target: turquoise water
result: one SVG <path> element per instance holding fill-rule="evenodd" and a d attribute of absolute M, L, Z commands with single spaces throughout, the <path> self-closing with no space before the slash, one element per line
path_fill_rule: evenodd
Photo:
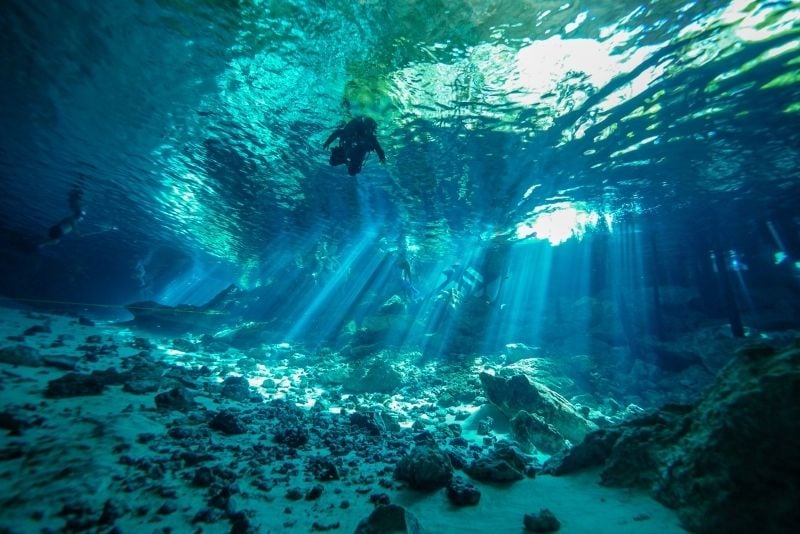
<path fill-rule="evenodd" d="M 477 378 L 482 370 L 527 372 L 558 393 L 579 415 L 604 428 L 667 402 L 694 402 L 743 343 L 786 344 L 800 327 L 800 1 L 630 1 L 515 0 L 247 0 L 5 1 L 0 6 L 0 304 L 0 323 L 7 343 L 0 389 L 16 407 L 2 414 L 4 426 L 49 439 L 26 415 L 55 368 L 65 370 L 64 353 L 83 351 L 79 372 L 115 366 L 80 344 L 88 337 L 120 344 L 125 360 L 153 351 L 155 375 L 182 366 L 214 372 L 183 379 L 212 394 L 225 377 L 243 375 L 263 399 L 289 398 L 306 407 L 322 399 L 337 414 L 380 404 L 415 430 L 443 421 L 463 429 L 473 444 L 489 446 L 476 427 L 491 407 Z M 358 116 L 374 119 L 386 162 L 371 152 L 357 175 L 331 164 L 324 142 L 337 129 Z M 586 506 L 630 530 L 677 528 L 662 508 L 631 510 L 624 495 L 585 491 Z M 477 531 L 487 531 L 481 519 L 519 527 L 527 502 L 519 491 L 506 499 L 516 515 L 492 516 L 473 508 Z M 400 494 L 442 532 L 453 518 L 433 501 Z M 3 520 L 24 532 L 43 517 L 56 526 L 64 517 L 33 508 L 23 525 L 7 513 Z M 95 419 L 109 418 L 130 443 L 138 439 L 127 420 L 98 403 Z M 168 441 L 166 416 L 136 413 L 159 435 L 147 455 Z M 12 469 L 22 448 L 3 445 L 3 482 L 28 471 Z M 574 482 L 548 480 L 555 505 L 567 507 Z M 257 524 L 285 525 L 256 493 Z M 91 433 L 109 466 L 120 468 L 119 449 Z M 354 527 L 372 506 L 348 488 L 359 509 L 341 522 Z M 11 345 L 26 342 L 57 362 L 39 373 L 39 357 Z M 191 527 L 196 508 L 193 503 L 172 524 L 178 531 Z M 119 412 L 130 400 L 116 388 L 108 405 Z M 497 436 L 508 434 L 508 420 L 494 410 Z M 58 400 L 42 408 L 49 421 L 60 420 Z M 607 497 L 622 502 L 613 515 L 596 503 Z M 504 489 L 485 492 L 503 513 Z M 85 422 L 61 444 L 71 452 Z M 190 423 L 206 432 L 204 406 Z M 128 513 L 125 525 L 137 530 L 144 520 Z M 756 358 L 771 352 L 762 347 L 743 352 Z M 174 468 L 180 491 L 187 473 Z M 150 394 L 173 386 L 157 380 Z M 19 360 L 36 363 L 22 373 Z"/>

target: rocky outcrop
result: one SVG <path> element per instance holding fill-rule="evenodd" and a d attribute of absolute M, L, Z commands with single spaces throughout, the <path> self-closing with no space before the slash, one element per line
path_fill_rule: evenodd
<path fill-rule="evenodd" d="M 525 374 L 517 374 L 507 378 L 492 375 L 484 372 L 479 375 L 486 395 L 490 402 L 496 406 L 509 418 L 515 417 L 522 410 L 540 417 L 547 425 L 551 425 L 562 437 L 576 443 L 581 441 L 588 432 L 596 428 L 594 424 L 580 415 L 569 401 L 551 389 L 541 384 L 530 381 Z M 552 441 L 552 436 L 546 439 Z"/>
<path fill-rule="evenodd" d="M 605 485 L 650 488 L 657 499 L 666 505 L 677 509 L 685 527 L 696 532 L 790 532 L 800 521 L 800 487 L 797 483 L 800 477 L 800 349 L 796 346 L 777 354 L 763 347 L 743 349 L 721 373 L 700 402 L 690 407 L 679 405 L 666 406 L 657 412 L 590 435 L 583 443 L 548 462 L 544 471 L 558 474 L 593 465 L 602 465 L 601 482 Z"/>

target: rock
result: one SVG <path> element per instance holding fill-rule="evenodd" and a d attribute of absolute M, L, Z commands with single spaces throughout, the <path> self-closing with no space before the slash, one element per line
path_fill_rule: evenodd
<path fill-rule="evenodd" d="M 505 345 L 506 364 L 511 364 L 523 359 L 535 357 L 540 351 L 540 347 L 531 347 L 523 343 L 510 343 Z"/>
<path fill-rule="evenodd" d="M 229 376 L 223 383 L 221 396 L 242 402 L 249 402 L 251 395 L 250 385 L 246 378 L 239 376 Z"/>
<path fill-rule="evenodd" d="M 525 514 L 523 521 L 526 531 L 542 533 L 549 532 L 554 532 L 560 530 L 560 523 L 553 513 L 547 509 L 543 509 L 537 514 Z"/>
<path fill-rule="evenodd" d="M 173 410 L 185 412 L 191 410 L 196 404 L 192 396 L 185 387 L 179 386 L 165 392 L 161 393 L 155 396 L 155 403 L 157 408 L 163 410 Z"/>
<path fill-rule="evenodd" d="M 321 496 L 324 491 L 324 487 L 318 484 L 311 487 L 306 493 L 304 497 L 306 501 L 310 501 L 317 500 Z"/>
<path fill-rule="evenodd" d="M 23 336 L 30 336 L 43 333 L 51 333 L 52 329 L 47 325 L 35 325 L 30 327 L 24 331 Z"/>
<path fill-rule="evenodd" d="M 223 410 L 223 411 L 216 413 L 209 423 L 209 427 L 222 433 L 228 435 L 235 435 L 247 433 L 248 430 L 246 425 L 240 420 L 236 413 L 229 410 Z"/>
<path fill-rule="evenodd" d="M 293 501 L 301 500 L 304 495 L 302 491 L 299 487 L 294 487 L 287 490 L 286 498 Z"/>
<path fill-rule="evenodd" d="M 379 506 L 371 513 L 369 517 L 361 521 L 357 527 L 354 534 L 425 534 L 416 517 L 399 505 L 388 504 Z"/>
<path fill-rule="evenodd" d="M 406 481 L 413 490 L 430 491 L 446 486 L 452 477 L 453 467 L 447 454 L 434 446 L 418 445 L 410 453 L 401 459 L 394 472 L 394 476 L 397 480 Z"/>
<path fill-rule="evenodd" d="M 307 443 L 309 438 L 308 433 L 302 426 L 287 426 L 277 430 L 273 437 L 274 442 L 286 445 L 291 448 L 297 448 L 301 447 Z"/>
<path fill-rule="evenodd" d="M 308 469 L 313 475 L 316 480 L 323 481 L 338 480 L 339 476 L 338 471 L 334 463 L 324 457 L 314 457 L 308 461 Z"/>
<path fill-rule="evenodd" d="M 374 505 L 387 505 L 391 503 L 391 500 L 388 494 L 384 493 L 374 493 L 370 495 L 369 502 Z"/>
<path fill-rule="evenodd" d="M 176 350 L 183 352 L 193 352 L 197 349 L 195 345 L 192 341 L 182 338 L 177 338 L 172 340 L 172 347 Z"/>
<path fill-rule="evenodd" d="M 521 480 L 525 478 L 524 474 L 512 466 L 508 461 L 497 458 L 486 457 L 482 457 L 473 461 L 464 471 L 473 479 L 484 482 L 489 482 L 506 483 Z"/>
<path fill-rule="evenodd" d="M 572 405 L 562 396 L 541 384 L 533 383 L 523 374 L 518 374 L 506 379 L 483 372 L 479 375 L 487 398 L 504 413 L 507 417 L 512 418 L 521 410 L 540 416 L 546 423 L 550 425 L 565 438 L 575 443 L 580 442 L 589 431 L 596 429 L 596 425 L 582 417 Z"/>
<path fill-rule="evenodd" d="M 393 368 L 389 363 L 382 359 L 377 359 L 372 364 L 364 366 L 357 366 L 352 372 L 344 386 L 346 390 L 354 392 L 385 393 L 391 393 L 401 386 L 403 379 L 402 374 Z"/>
<path fill-rule="evenodd" d="M 326 531 L 338 529 L 340 527 L 340 523 L 337 521 L 325 522 L 319 521 L 315 521 L 312 525 L 312 531 Z"/>
<path fill-rule="evenodd" d="M 68 371 L 74 371 L 80 359 L 79 357 L 66 355 L 46 355 L 42 357 L 42 363 L 46 366 Z"/>
<path fill-rule="evenodd" d="M 489 435 L 492 429 L 494 421 L 492 417 L 486 417 L 478 422 L 477 429 L 477 434 L 483 436 Z"/>
<path fill-rule="evenodd" d="M 93 396 L 102 394 L 105 387 L 103 383 L 94 376 L 85 374 L 75 373 L 68 373 L 60 378 L 49 381 L 44 394 L 46 398 L 64 398 L 80 396 Z"/>
<path fill-rule="evenodd" d="M 123 391 L 133 394 L 143 394 L 155 392 L 159 390 L 159 382 L 150 380 L 129 380 L 123 384 Z"/>
<path fill-rule="evenodd" d="M 476 505 L 480 501 L 481 493 L 477 488 L 460 477 L 453 477 L 447 487 L 446 493 L 449 500 L 454 506 L 469 506 Z"/>
<path fill-rule="evenodd" d="M 601 465 L 609 458 L 614 445 L 623 432 L 618 429 L 600 429 L 587 435 L 583 442 L 569 449 L 564 450 L 548 459 L 544 464 L 543 473 L 557 475 L 562 475 Z"/>
<path fill-rule="evenodd" d="M 749 349 L 724 368 L 701 400 L 695 406 L 669 405 L 658 411 L 621 424 L 591 438 L 596 442 L 593 454 L 585 454 L 595 463 L 600 456 L 606 456 L 601 473 L 601 483 L 612 486 L 649 488 L 657 499 L 667 506 L 676 509 L 686 529 L 695 532 L 792 532 L 800 521 L 800 486 L 794 483 L 800 472 L 800 351 L 794 348 L 770 355 L 768 349 Z"/>
<path fill-rule="evenodd" d="M 351 426 L 360 429 L 373 436 L 384 435 L 391 432 L 400 430 L 400 426 L 394 418 L 388 413 L 381 411 L 363 413 L 355 412 L 349 415 L 349 421 Z"/>
<path fill-rule="evenodd" d="M 42 365 L 42 360 L 36 350 L 25 345 L 17 345 L 13 347 L 5 347 L 0 350 L 0 363 L 4 363 L 17 366 L 38 367 Z"/>
<path fill-rule="evenodd" d="M 565 448 L 565 440 L 553 426 L 546 423 L 542 417 L 531 414 L 524 410 L 520 410 L 511 420 L 511 435 L 521 446 L 525 452 L 533 452 L 537 449 L 547 454 L 554 454 Z"/>

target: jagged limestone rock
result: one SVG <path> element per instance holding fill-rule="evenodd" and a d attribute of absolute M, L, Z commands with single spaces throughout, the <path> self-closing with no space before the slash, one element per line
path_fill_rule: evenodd
<path fill-rule="evenodd" d="M 554 428 L 565 438 L 575 443 L 580 442 L 589 431 L 596 429 L 596 425 L 582 417 L 568 400 L 546 386 L 531 381 L 523 374 L 518 374 L 508 378 L 498 377 L 484 372 L 480 374 L 480 379 L 488 399 L 504 413 L 507 417 L 512 418 L 521 410 L 537 415 Z"/>
<path fill-rule="evenodd" d="M 605 485 L 649 488 L 660 502 L 677 509 L 686 528 L 694 532 L 787 532 L 795 530 L 800 520 L 800 440 L 800 349 L 793 347 L 778 354 L 762 348 L 740 351 L 736 359 L 723 369 L 703 398 L 695 406 L 669 405 L 656 412 L 592 434 L 581 444 L 551 460 L 545 467 L 546 472 L 559 474 L 593 465 L 604 465 L 600 479 Z"/>

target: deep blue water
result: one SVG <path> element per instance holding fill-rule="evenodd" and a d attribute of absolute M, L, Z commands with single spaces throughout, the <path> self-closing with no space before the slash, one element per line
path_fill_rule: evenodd
<path fill-rule="evenodd" d="M 591 346 L 599 331 L 611 329 L 604 342 L 613 345 L 640 335 L 679 336 L 707 324 L 741 323 L 755 332 L 798 327 L 800 282 L 800 179 L 800 4 L 796 2 L 393 2 L 55 1 L 7 1 L 0 7 L 2 80 L 0 111 L 0 220 L 3 255 L 0 290 L 5 297 L 56 308 L 75 302 L 83 313 L 127 315 L 118 305 L 147 299 L 166 304 L 202 304 L 232 282 L 259 295 L 240 318 L 271 322 L 275 338 L 328 339 L 351 321 L 358 323 L 403 289 L 397 258 L 405 249 L 421 301 L 409 309 L 421 325 L 409 343 L 421 344 L 441 273 L 454 262 L 499 275 L 491 309 L 482 315 L 478 351 L 516 341 Z M 329 164 L 321 143 L 336 126 L 360 114 L 375 118 L 388 163 L 380 165 L 374 153 L 356 178 Z M 79 187 L 86 213 L 76 232 L 37 250 L 51 226 L 69 215 L 69 190 Z"/>

